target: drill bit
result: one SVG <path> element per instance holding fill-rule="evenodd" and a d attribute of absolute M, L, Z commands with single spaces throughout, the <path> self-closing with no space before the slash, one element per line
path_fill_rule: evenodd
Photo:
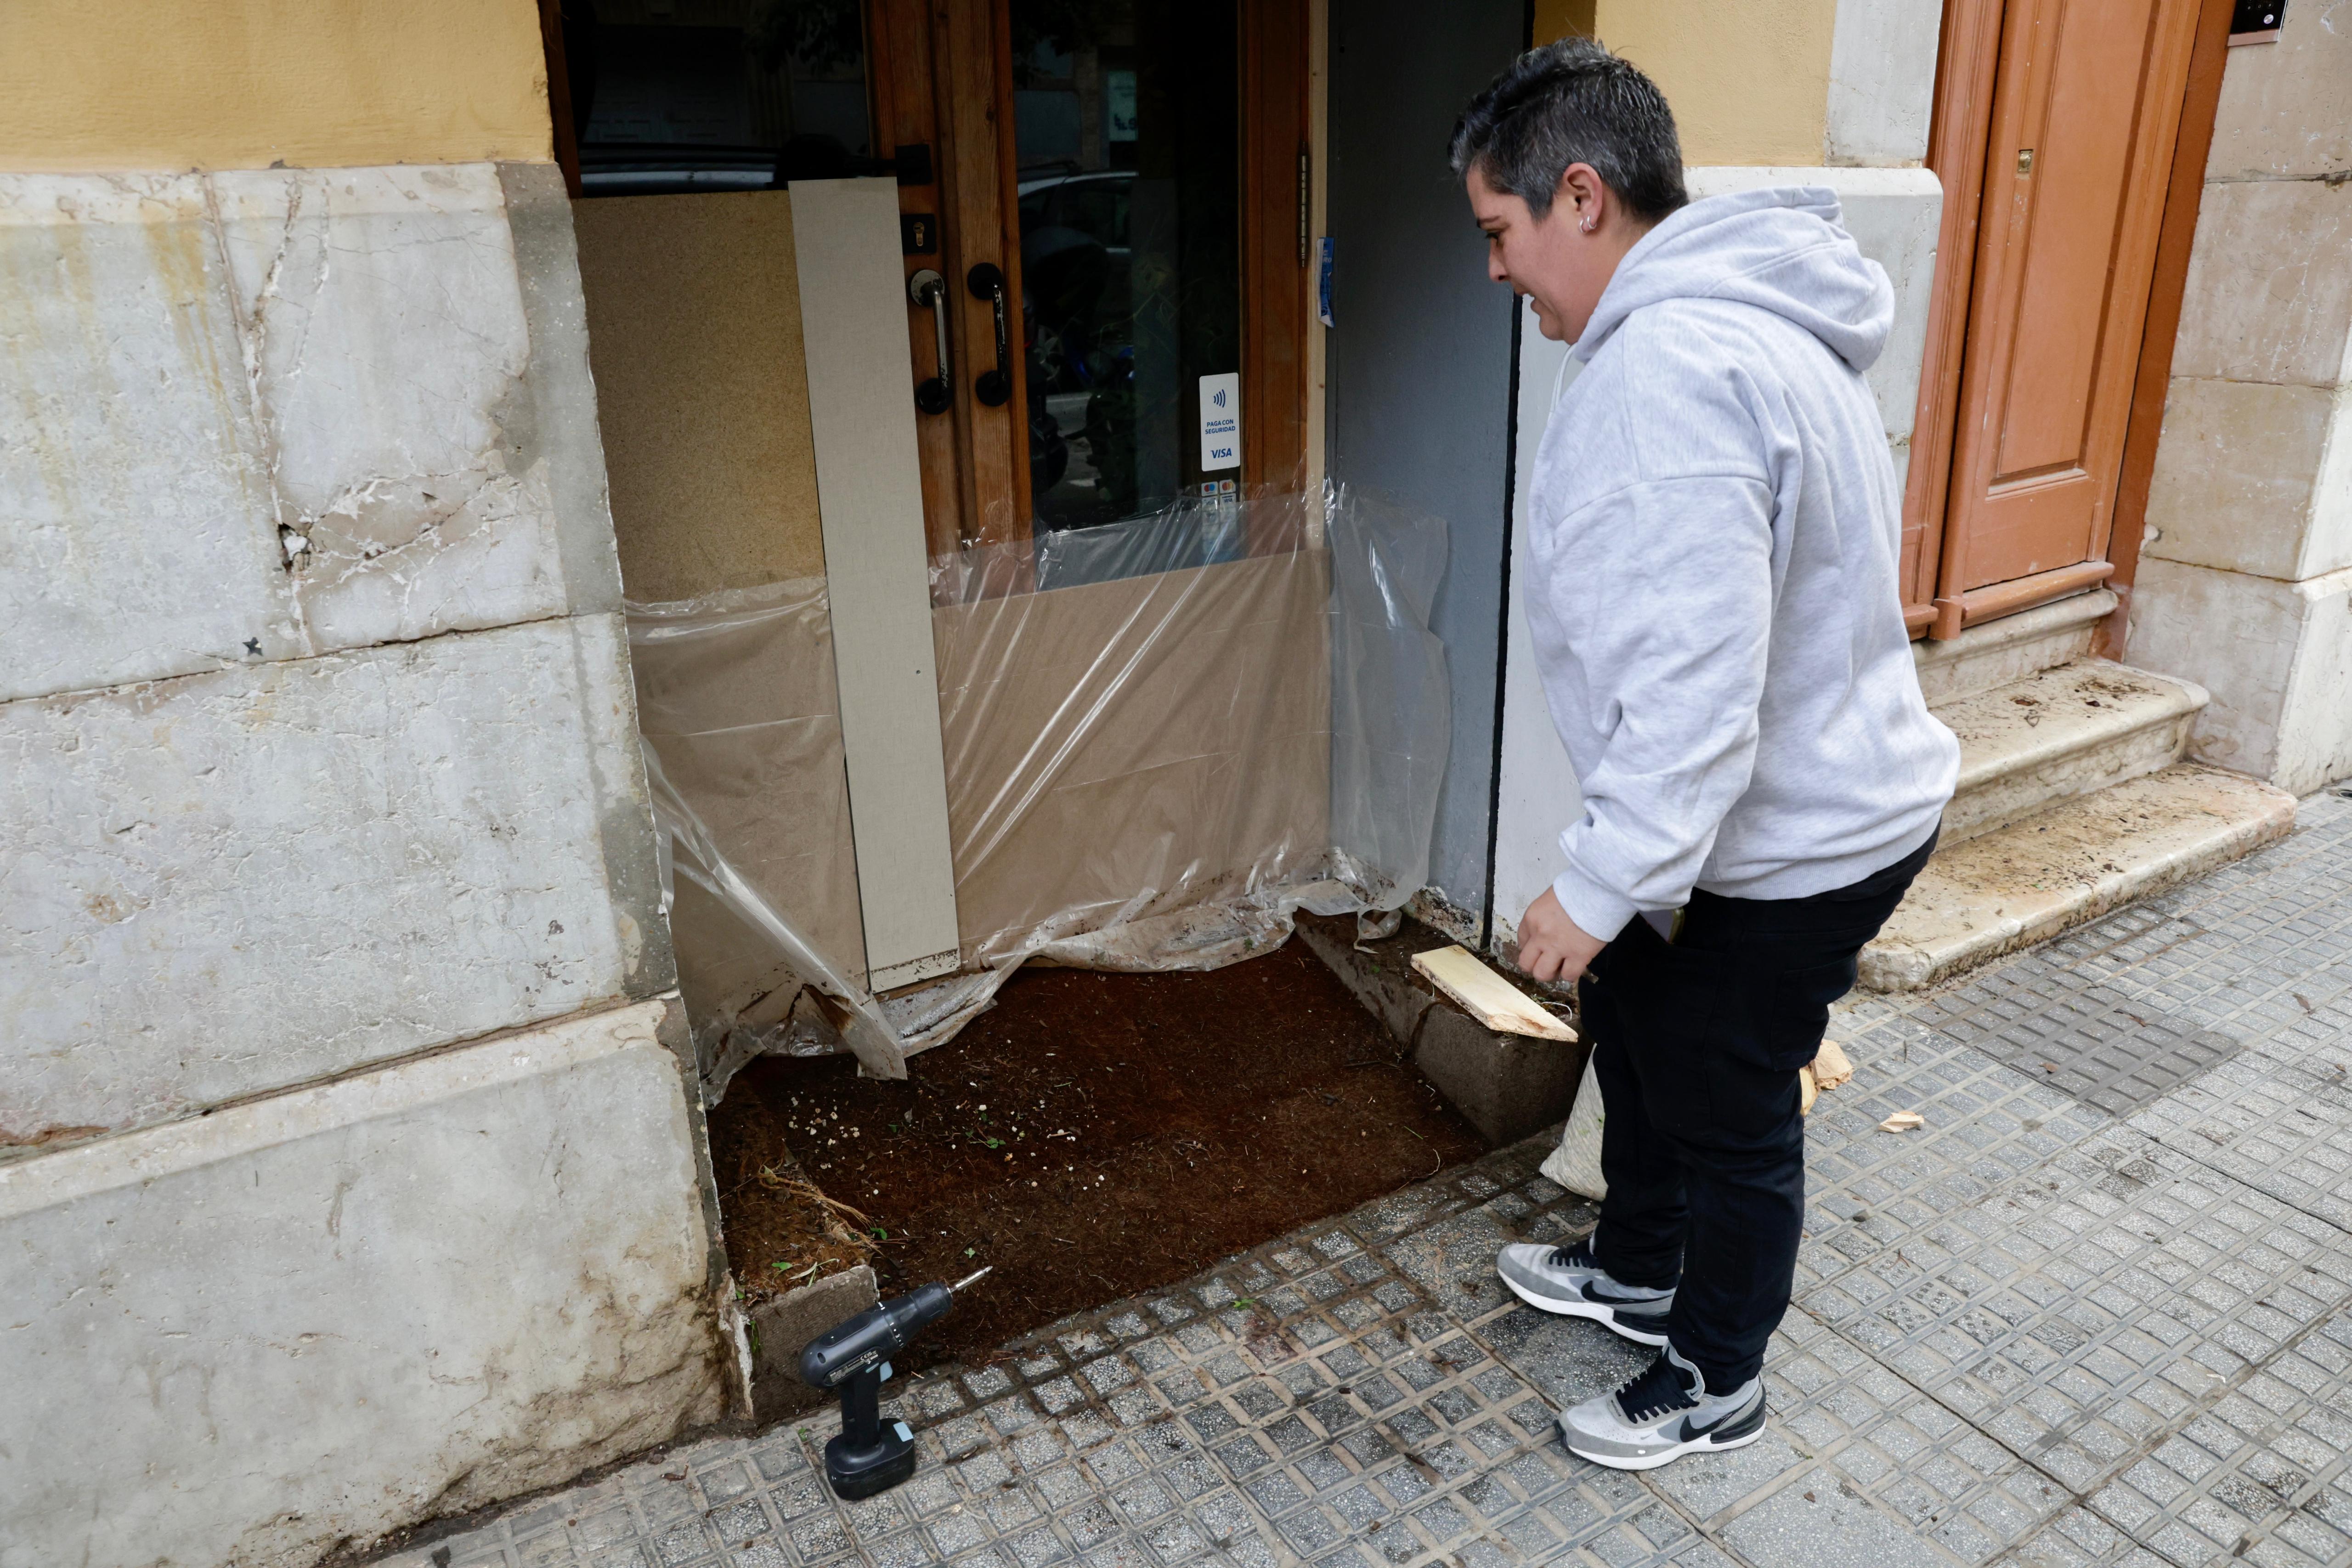
<path fill-rule="evenodd" d="M 984 1266 L 975 1272 L 949 1286 L 950 1292 L 959 1294 L 967 1288 L 974 1284 L 992 1269 L 992 1266 Z"/>

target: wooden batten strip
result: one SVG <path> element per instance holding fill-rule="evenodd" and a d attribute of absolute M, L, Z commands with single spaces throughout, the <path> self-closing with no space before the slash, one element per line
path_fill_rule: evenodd
<path fill-rule="evenodd" d="M 897 188 L 888 178 L 794 182 L 791 193 L 804 352 L 843 739 L 870 985 L 877 991 L 953 972 L 959 961 L 958 929 L 925 540 L 922 486 L 908 378 Z"/>

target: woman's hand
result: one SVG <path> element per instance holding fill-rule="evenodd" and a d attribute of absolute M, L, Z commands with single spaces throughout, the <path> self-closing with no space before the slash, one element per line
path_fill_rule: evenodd
<path fill-rule="evenodd" d="M 1518 967 L 1538 982 L 1574 983 L 1606 943 L 1584 932 L 1565 911 L 1551 889 L 1548 889 L 1528 907 L 1518 925 Z"/>

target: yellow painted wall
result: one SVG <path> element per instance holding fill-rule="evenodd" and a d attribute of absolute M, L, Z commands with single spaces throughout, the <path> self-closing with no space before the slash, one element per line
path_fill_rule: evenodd
<path fill-rule="evenodd" d="M 0 8 L 0 170 L 26 171 L 323 166 L 503 160 L 546 162 L 552 156 L 543 58 L 535 0 L 7 0 Z"/>
<path fill-rule="evenodd" d="M 1533 12 L 1534 40 L 1538 43 L 1548 43 L 1570 35 L 1592 36 L 1594 29 L 1595 0 L 1536 0 Z"/>
<path fill-rule="evenodd" d="M 1644 69 L 1664 92 L 1676 117 L 1687 165 L 1819 165 L 1822 160 L 1835 0 L 1537 0 L 1536 39 L 1547 42 L 1572 32 L 1590 33 Z"/>

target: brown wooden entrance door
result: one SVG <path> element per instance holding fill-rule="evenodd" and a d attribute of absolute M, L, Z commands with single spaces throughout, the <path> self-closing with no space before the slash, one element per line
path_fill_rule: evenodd
<path fill-rule="evenodd" d="M 934 183 L 901 183 L 901 214 L 937 231 L 903 259 L 909 280 L 938 274 L 936 293 L 908 300 L 909 387 L 944 379 L 918 406 L 929 547 L 933 554 L 1027 539 L 1034 529 L 1114 520 L 1200 489 L 1198 441 L 1171 440 L 1196 424 L 1199 377 L 1222 371 L 1239 377 L 1241 462 L 1228 476 L 1244 490 L 1298 484 L 1306 468 L 1309 285 L 1307 222 L 1308 13 L 1306 0 L 1226 0 L 1219 14 L 1172 0 L 1108 0 L 1075 6 L 1024 0 L 867 0 L 866 34 L 877 147 L 929 146 Z M 1207 35 L 1223 37 L 1190 78 L 1173 68 Z M 944 311 L 950 363 L 942 378 L 937 344 Z M 1001 280 L 1002 295 L 980 290 L 981 275 Z"/>
<path fill-rule="evenodd" d="M 1912 621 L 1936 637 L 2105 581 L 2120 473 L 2200 4 L 2188 0 L 1956 0 L 1948 6 L 1931 164 L 1945 180 L 1944 273 L 1938 279 L 1906 521 Z"/>

